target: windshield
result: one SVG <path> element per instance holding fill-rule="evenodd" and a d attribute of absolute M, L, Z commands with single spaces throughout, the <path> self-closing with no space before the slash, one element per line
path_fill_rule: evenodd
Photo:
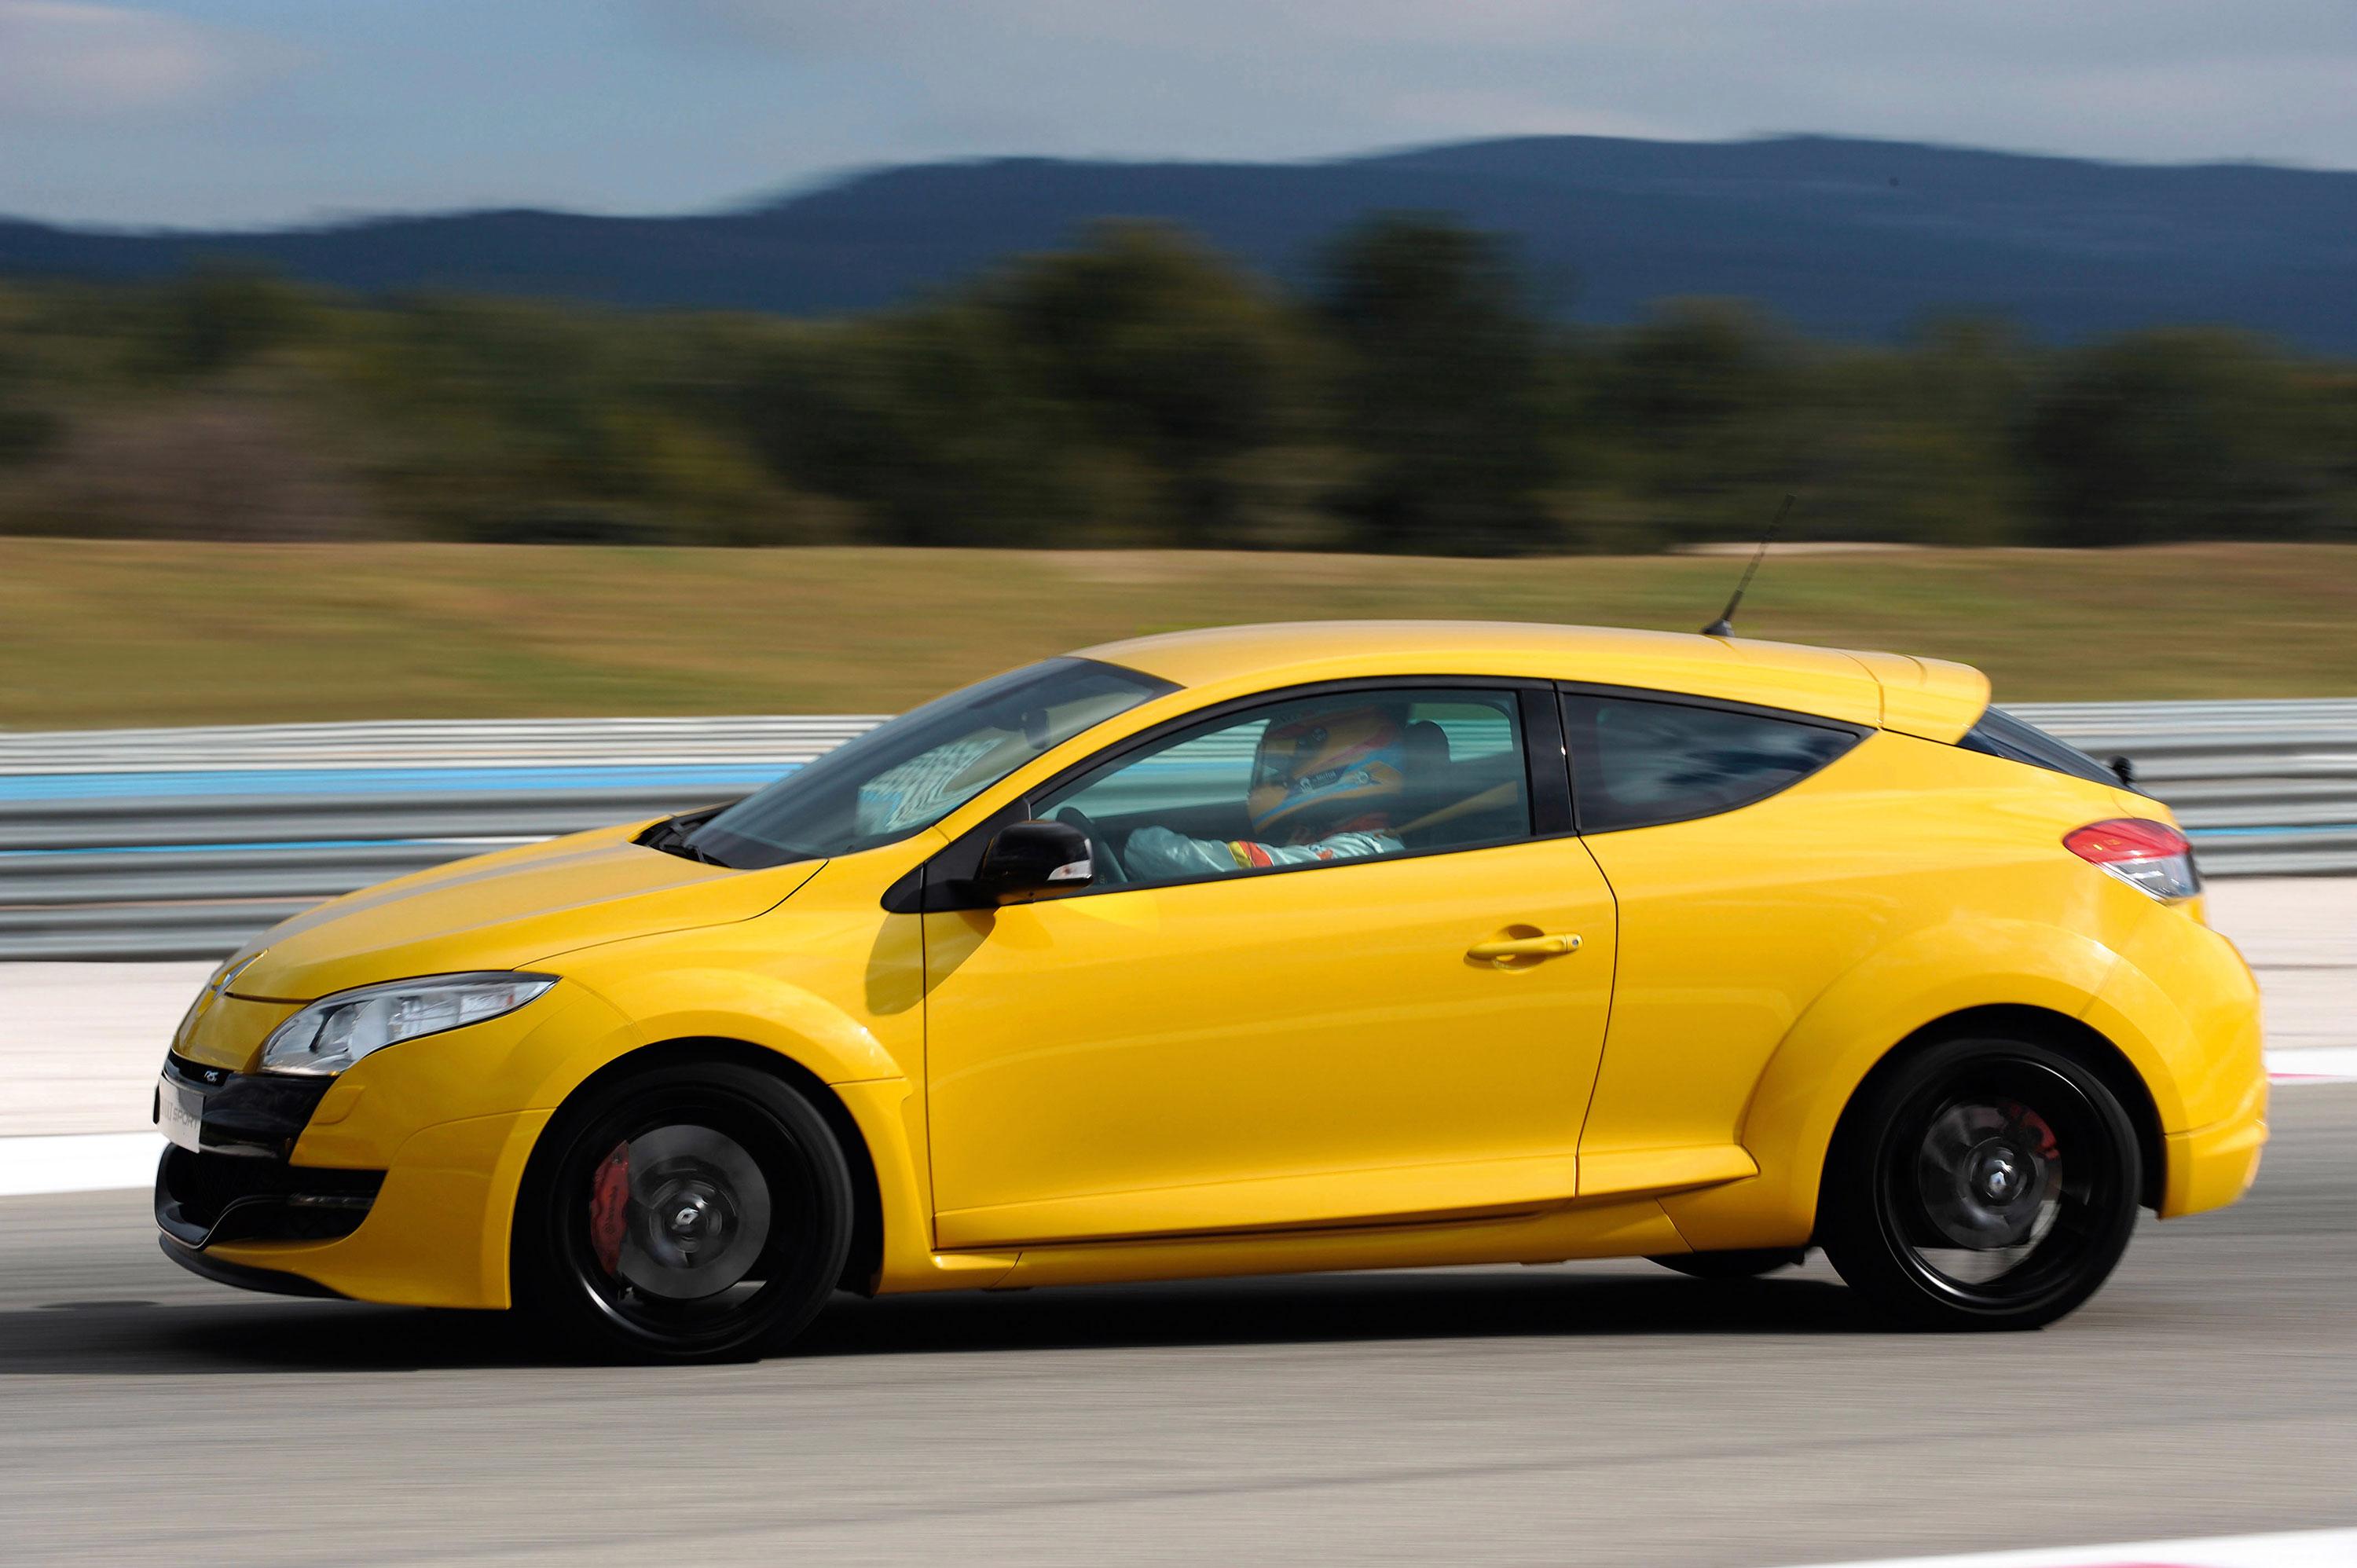
<path fill-rule="evenodd" d="M 1119 666 L 1064 657 L 1017 670 L 926 703 L 859 736 L 705 821 L 678 840 L 700 857 L 743 869 L 850 854 L 895 841 L 931 825 L 1031 758 L 1153 696 L 1176 689 L 1169 683 Z"/>

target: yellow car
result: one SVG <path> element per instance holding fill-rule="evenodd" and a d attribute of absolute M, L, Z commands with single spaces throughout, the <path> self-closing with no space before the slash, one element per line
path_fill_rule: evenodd
<path fill-rule="evenodd" d="M 525 1308 L 605 1350 L 681 1359 L 749 1354 L 783 1341 L 837 1288 L 869 1294 L 1643 1255 L 1706 1279 L 1764 1273 L 1817 1246 L 1882 1314 L 1923 1326 L 2029 1327 L 2071 1312 L 2115 1267 L 2142 1206 L 2169 1218 L 2232 1203 L 2253 1179 L 2266 1130 L 2256 990 L 2238 953 L 2206 925 L 2189 847 L 2164 809 L 2078 753 L 1989 705 L 1986 678 L 1955 663 L 1703 636 L 1437 621 L 1249 627 L 1143 638 L 1016 670 L 909 712 L 732 806 L 488 854 L 341 897 L 274 929 L 221 967 L 177 1033 L 156 1100 L 169 1149 L 156 1194 L 165 1251 L 201 1275 L 261 1289 L 453 1307 Z"/>

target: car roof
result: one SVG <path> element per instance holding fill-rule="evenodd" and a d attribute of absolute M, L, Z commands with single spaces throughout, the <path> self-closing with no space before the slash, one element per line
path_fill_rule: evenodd
<path fill-rule="evenodd" d="M 1841 650 L 1738 638 L 1554 624 L 1435 620 L 1336 620 L 1220 627 L 1141 637 L 1082 650 L 1082 656 L 1127 666 L 1186 687 L 1246 690 L 1327 680 L 1405 675 L 1483 675 L 1544 679 L 1650 689 L 1795 710 L 1953 742 L 1970 728 L 1988 703 L 1987 678 L 1970 666 L 1898 654 Z"/>

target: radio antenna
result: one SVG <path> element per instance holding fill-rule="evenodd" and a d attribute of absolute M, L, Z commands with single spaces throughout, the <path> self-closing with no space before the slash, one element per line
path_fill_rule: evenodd
<path fill-rule="evenodd" d="M 1795 496 L 1788 492 L 1762 539 L 1720 617 L 1702 630 L 1702 636 L 1728 637 L 1733 635 L 1733 618 L 1751 581 L 1760 564 L 1770 542 L 1780 531 L 1795 501 Z"/>

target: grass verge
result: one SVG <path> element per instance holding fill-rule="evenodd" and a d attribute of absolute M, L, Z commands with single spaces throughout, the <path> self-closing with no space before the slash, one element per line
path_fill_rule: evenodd
<path fill-rule="evenodd" d="M 406 544 L 239 545 L 0 539 L 0 728 L 429 717 L 889 711 L 1008 665 L 1109 639 L 1212 623 L 1338 617 L 1470 617 L 1693 629 L 1716 615 L 1743 564 L 1729 557 L 1589 557 L 1497 561 L 1262 553 L 920 551 L 861 548 L 756 551 Z M 2106 552 L 1921 550 L 1771 557 L 1739 618 L 1748 635 L 1957 658 L 1989 671 L 2002 701 L 2357 694 L 2357 545 L 2205 545 Z"/>

